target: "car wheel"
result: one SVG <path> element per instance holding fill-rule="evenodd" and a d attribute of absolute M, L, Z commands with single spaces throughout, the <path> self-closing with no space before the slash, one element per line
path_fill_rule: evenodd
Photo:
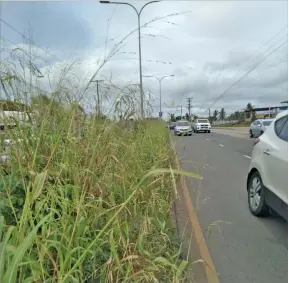
<path fill-rule="evenodd" d="M 261 176 L 260 175 L 258 171 L 257 171 L 252 174 L 248 183 L 248 189 L 247 187 L 248 193 L 248 200 L 249 208 L 252 214 L 256 216 L 268 216 L 269 212 L 269 208 L 266 204 L 265 197 L 265 192 L 264 187 Z"/>
<path fill-rule="evenodd" d="M 251 129 L 249 132 L 250 138 L 253 138 L 253 134 Z"/>
<path fill-rule="evenodd" d="M 208 130 L 208 134 L 209 133 L 212 131 Z"/>
<path fill-rule="evenodd" d="M 265 132 L 261 131 L 260 134 L 260 136 Z"/>

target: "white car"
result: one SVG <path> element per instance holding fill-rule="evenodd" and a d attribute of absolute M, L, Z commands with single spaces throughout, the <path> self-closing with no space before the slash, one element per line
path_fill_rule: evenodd
<path fill-rule="evenodd" d="M 258 137 L 262 135 L 270 124 L 275 120 L 273 119 L 259 119 L 257 120 L 256 120 L 250 125 L 249 134 L 251 138 L 256 137 Z"/>
<path fill-rule="evenodd" d="M 255 216 L 266 216 L 271 209 L 287 220 L 288 204 L 288 111 L 284 111 L 277 115 L 276 118 L 261 136 L 255 140 L 251 159 L 251 163 L 247 179 L 248 204 L 251 211 Z"/>
<path fill-rule="evenodd" d="M 198 132 L 202 131 L 210 133 L 211 129 L 211 125 L 208 119 L 197 119 L 194 124 L 193 128 L 194 132 L 198 133 Z"/>
<path fill-rule="evenodd" d="M 186 121 L 177 121 L 174 129 L 174 135 L 187 135 L 191 136 L 192 134 L 192 128 L 190 123 L 189 122 L 185 120 Z"/>

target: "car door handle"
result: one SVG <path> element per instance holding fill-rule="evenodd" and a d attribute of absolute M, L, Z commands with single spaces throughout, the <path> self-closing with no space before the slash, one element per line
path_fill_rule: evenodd
<path fill-rule="evenodd" d="M 270 151 L 271 150 L 267 149 L 262 152 L 266 155 L 270 155 Z"/>

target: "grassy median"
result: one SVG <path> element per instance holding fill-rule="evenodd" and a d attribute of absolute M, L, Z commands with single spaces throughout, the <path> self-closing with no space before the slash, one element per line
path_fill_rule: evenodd
<path fill-rule="evenodd" d="M 0 239 L 1 243 L 0 270 L 0 282 L 10 283 L 49 282 L 67 283 L 78 282 L 120 282 L 180 282 L 188 262 L 180 260 L 180 244 L 171 220 L 171 209 L 173 198 L 174 179 L 169 169 L 156 169 L 170 167 L 170 154 L 168 144 L 168 132 L 163 123 L 158 121 L 114 123 L 89 117 L 84 119 L 75 109 L 67 113 L 47 111 L 36 117 L 37 123 L 32 128 L 20 126 L 7 133 L 15 140 L 20 139 L 11 151 L 12 157 L 9 167 L 2 171 L 0 193 Z"/>

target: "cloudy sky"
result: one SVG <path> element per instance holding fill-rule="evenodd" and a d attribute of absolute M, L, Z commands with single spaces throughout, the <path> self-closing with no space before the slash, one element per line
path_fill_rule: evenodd
<path fill-rule="evenodd" d="M 162 109 L 164 113 L 180 113 L 180 104 L 185 109 L 188 97 L 193 97 L 193 113 L 207 115 L 208 111 L 224 107 L 227 113 L 243 109 L 249 101 L 256 106 L 278 105 L 281 101 L 287 99 L 288 87 L 287 1 L 164 1 L 146 6 L 141 15 L 143 75 L 160 77 L 173 74 L 175 77 L 165 78 L 162 82 Z M 127 5 L 100 4 L 96 1 L 82 1 L 1 2 L 1 31 L 1 44 L 11 48 L 19 45 L 28 50 L 28 41 L 19 34 L 25 35 L 33 40 L 32 48 L 35 53 L 45 56 L 45 62 L 39 61 L 38 66 L 44 75 L 61 64 L 77 61 L 73 70 L 83 85 L 99 69 L 95 79 L 111 80 L 114 85 L 121 87 L 139 82 L 137 27 L 137 17 L 135 11 Z M 157 116 L 159 109 L 159 82 L 153 78 L 143 78 L 143 85 L 147 100 L 151 91 L 151 102 Z M 38 84 L 45 88 L 49 85 L 46 75 Z M 130 1 L 139 10 L 146 2 L 138 1 Z M 113 56 L 100 68 L 104 58 L 114 49 Z M 108 107 L 108 102 L 103 102 L 103 108 Z M 100 88 L 103 95 L 106 89 Z M 115 51 L 116 43 L 119 47 Z M 110 91 L 110 96 L 115 95 Z M 20 34 L 11 28 L 15 28 Z M 48 49 L 49 53 L 43 52 Z"/>

